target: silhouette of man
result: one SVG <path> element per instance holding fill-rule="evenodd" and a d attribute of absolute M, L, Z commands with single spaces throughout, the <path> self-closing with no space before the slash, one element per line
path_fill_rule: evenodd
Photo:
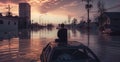
<path fill-rule="evenodd" d="M 59 29 L 57 34 L 58 38 L 56 41 L 60 43 L 64 43 L 67 44 L 67 40 L 68 42 L 67 37 L 67 30 L 68 29 L 64 28 L 64 24 L 59 25 L 62 27 Z"/>

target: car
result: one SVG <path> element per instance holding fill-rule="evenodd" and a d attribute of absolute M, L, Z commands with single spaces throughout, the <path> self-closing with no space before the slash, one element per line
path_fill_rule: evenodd
<path fill-rule="evenodd" d="M 51 42 L 47 44 L 45 48 L 43 48 L 43 50 L 40 56 L 40 58 L 41 62 L 100 62 L 100 61 L 96 55 L 90 50 L 92 49 L 90 49 L 86 46 L 79 42 L 73 41 L 69 41 L 68 44 L 62 44 L 54 42 Z"/>

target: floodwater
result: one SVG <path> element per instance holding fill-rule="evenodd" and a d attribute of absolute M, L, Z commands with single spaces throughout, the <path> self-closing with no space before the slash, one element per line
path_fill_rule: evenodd
<path fill-rule="evenodd" d="M 40 55 L 43 48 L 48 43 L 52 41 L 57 38 L 57 32 L 58 30 L 54 28 L 52 29 L 47 29 L 35 30 L 33 31 L 28 29 L 24 30 L 19 30 L 21 31 L 15 30 L 17 31 L 13 31 L 7 32 L 9 31 L 0 32 L 0 62 L 40 62 Z M 74 30 L 68 30 L 68 38 L 70 41 L 75 40 L 73 41 L 78 41 L 84 44 L 85 45 L 90 47 L 94 53 L 98 56 L 101 61 L 102 62 L 120 62 L 120 36 L 116 36 L 102 35 L 95 31 L 91 31 L 90 34 L 90 41 L 88 42 L 86 30 L 78 30 L 72 29 Z"/>

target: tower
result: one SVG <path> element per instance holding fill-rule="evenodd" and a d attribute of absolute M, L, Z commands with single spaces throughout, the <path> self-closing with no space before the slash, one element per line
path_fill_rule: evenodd
<path fill-rule="evenodd" d="M 19 24 L 19 28 L 28 28 L 30 26 L 31 22 L 30 19 L 31 21 L 31 7 L 29 3 L 19 3 L 19 18 L 20 16 Z"/>

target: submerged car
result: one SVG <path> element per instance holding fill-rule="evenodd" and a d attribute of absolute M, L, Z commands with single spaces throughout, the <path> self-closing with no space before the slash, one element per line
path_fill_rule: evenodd
<path fill-rule="evenodd" d="M 48 43 L 46 47 L 44 48 L 43 49 L 43 50 L 40 57 L 41 61 L 42 62 L 100 62 L 100 61 L 96 55 L 86 46 L 78 42 L 74 41 L 70 41 L 70 42 L 67 43 L 69 44 L 61 44 L 54 42 L 52 42 Z"/>

